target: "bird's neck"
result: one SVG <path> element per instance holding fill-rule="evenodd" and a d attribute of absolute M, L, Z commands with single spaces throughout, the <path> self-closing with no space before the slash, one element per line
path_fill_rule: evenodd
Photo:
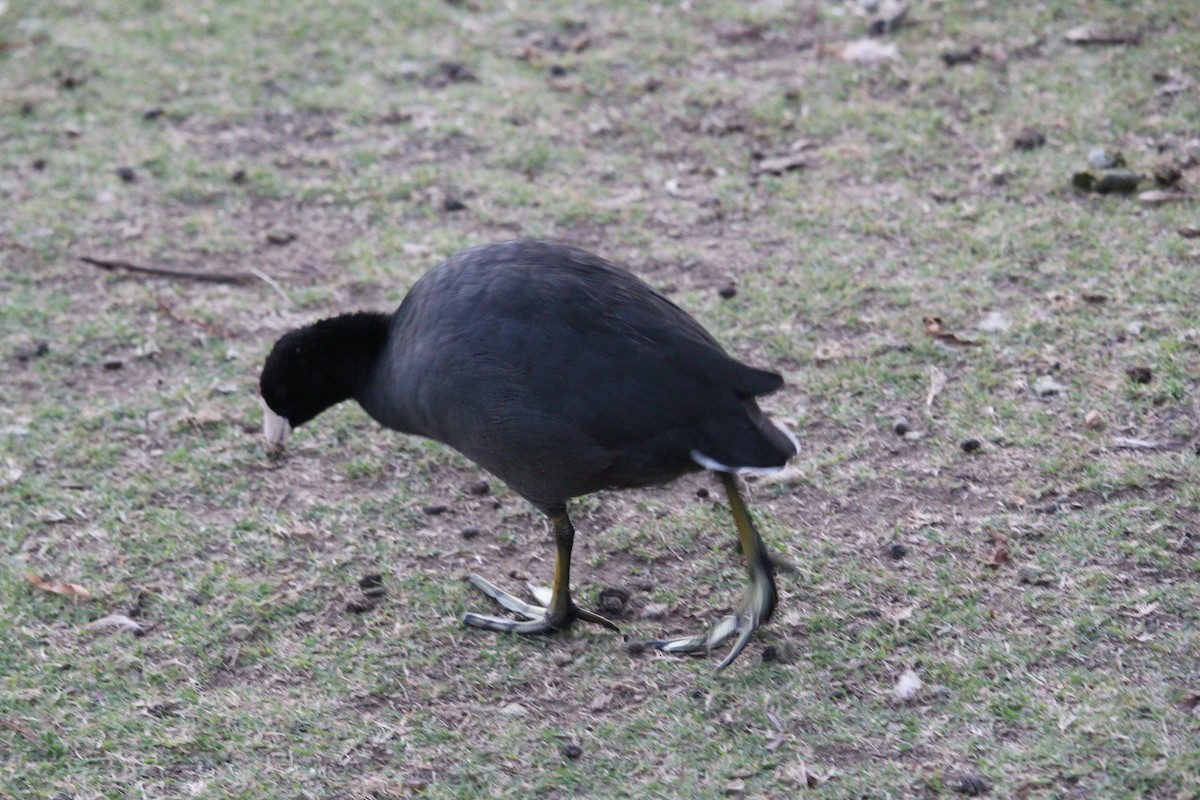
<path fill-rule="evenodd" d="M 381 357 L 387 342 L 391 317 L 387 314 L 375 312 L 357 312 L 342 315 L 321 321 L 314 326 L 320 328 L 319 339 L 326 351 L 324 355 L 327 386 L 333 401 L 338 402 L 356 397 L 368 382 Z"/>

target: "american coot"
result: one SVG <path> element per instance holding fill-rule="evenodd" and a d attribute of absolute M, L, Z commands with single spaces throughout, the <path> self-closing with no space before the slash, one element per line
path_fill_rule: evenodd
<path fill-rule="evenodd" d="M 746 366 L 729 356 L 699 323 L 643 281 L 587 251 L 557 243 L 522 240 L 476 247 L 455 255 L 417 281 L 394 313 L 354 313 L 323 320 L 283 335 L 265 362 L 260 381 L 268 448 L 279 453 L 289 432 L 334 404 L 353 397 L 382 426 L 448 443 L 526 498 L 551 519 L 557 551 L 553 587 L 542 607 L 528 604 L 475 574 L 471 583 L 523 621 L 467 612 L 465 624 L 501 632 L 538 633 L 565 629 L 577 618 L 616 630 L 614 623 L 571 602 L 569 575 L 574 530 L 567 513 L 567 500 L 599 490 L 661 484 L 702 468 L 717 471 L 728 496 L 750 577 L 750 587 L 738 610 L 699 636 L 650 643 L 668 652 L 704 652 L 737 633 L 735 646 L 717 669 L 732 663 L 756 628 L 771 616 L 776 600 L 773 562 L 761 541 L 739 491 L 737 474 L 781 469 L 799 447 L 793 435 L 764 415 L 753 398 L 781 388 L 780 375 Z"/>

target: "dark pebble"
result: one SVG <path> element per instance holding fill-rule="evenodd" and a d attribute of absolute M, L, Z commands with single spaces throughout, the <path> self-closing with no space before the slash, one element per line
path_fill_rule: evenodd
<path fill-rule="evenodd" d="M 1169 188 L 1178 183 L 1182 176 L 1180 170 L 1172 164 L 1163 164 L 1155 167 L 1152 174 L 1155 182 L 1160 188 Z"/>
<path fill-rule="evenodd" d="M 134 183 L 137 179 L 136 173 L 131 167 L 125 166 L 121 166 L 116 169 L 117 176 L 125 183 Z"/>
<path fill-rule="evenodd" d="M 462 538 L 466 540 L 471 540 L 477 538 L 481 532 L 479 528 L 473 527 L 467 527 L 462 530 L 461 533 Z"/>
<path fill-rule="evenodd" d="M 647 646 L 645 642 L 634 640 L 628 642 L 625 646 L 627 652 L 631 655 L 641 655 L 647 650 Z"/>
<path fill-rule="evenodd" d="M 1094 183 L 1093 190 L 1100 194 L 1128 194 L 1136 191 L 1142 177 L 1140 174 L 1126 169 L 1113 169 L 1105 171 L 1099 180 Z"/>
<path fill-rule="evenodd" d="M 463 201 L 457 198 L 447 197 L 443 203 L 443 209 L 447 212 L 455 212 L 465 210 L 467 207 Z"/>
<path fill-rule="evenodd" d="M 977 45 L 973 45 L 967 48 L 953 50 L 941 53 L 941 58 L 947 67 L 951 67 L 963 64 L 973 63 L 979 60 L 982 54 L 981 48 Z"/>
<path fill-rule="evenodd" d="M 369 600 L 351 600 L 346 603 L 346 609 L 349 613 L 358 614 L 362 614 L 370 611 L 375 608 L 375 603 Z"/>
<path fill-rule="evenodd" d="M 101 363 L 104 370 L 111 371 L 119 370 L 123 368 L 124 364 L 123 360 L 116 358 L 108 358 Z"/>
<path fill-rule="evenodd" d="M 31 164 L 32 168 L 36 171 L 42 171 L 46 168 L 47 164 L 46 159 L 42 158 L 35 158 Z"/>
<path fill-rule="evenodd" d="M 1127 368 L 1126 373 L 1131 381 L 1140 384 L 1149 384 L 1152 379 L 1152 371 L 1150 367 L 1140 366 Z"/>
<path fill-rule="evenodd" d="M 762 650 L 761 657 L 761 661 L 764 663 L 771 663 L 779 660 L 779 652 L 778 648 L 772 645 L 768 645 Z"/>
<path fill-rule="evenodd" d="M 246 182 L 247 178 L 247 172 L 243 169 L 239 169 L 231 174 L 230 179 L 234 184 L 242 184 Z"/>
<path fill-rule="evenodd" d="M 29 116 L 33 114 L 36 107 L 31 101 L 24 101 L 20 107 L 20 113 L 24 116 Z"/>
<path fill-rule="evenodd" d="M 737 288 L 734 284 L 730 283 L 718 290 L 718 295 L 724 299 L 730 299 L 736 296 L 737 292 Z"/>
<path fill-rule="evenodd" d="M 700 499 L 705 499 L 709 498 L 710 494 L 709 489 L 702 487 L 696 490 L 696 497 Z"/>
<path fill-rule="evenodd" d="M 577 743 L 569 743 L 562 746 L 561 751 L 564 757 L 572 761 L 577 760 L 582 756 L 583 752 L 582 748 Z"/>
<path fill-rule="evenodd" d="M 469 485 L 468 490 L 472 495 L 481 496 L 487 496 L 490 492 L 490 484 L 485 480 L 476 480 Z"/>
<path fill-rule="evenodd" d="M 442 504 L 432 504 L 424 507 L 423 512 L 428 515 L 433 516 L 443 514 L 449 510 L 449 506 Z"/>
<path fill-rule="evenodd" d="M 908 549 L 904 544 L 896 542 L 890 545 L 888 549 L 888 555 L 892 558 L 898 560 L 903 558 L 908 554 Z"/>
<path fill-rule="evenodd" d="M 22 363 L 27 362 L 34 358 L 37 358 L 46 355 L 49 351 L 49 344 L 44 341 L 40 341 L 31 346 L 19 346 L 13 349 L 13 358 Z"/>
<path fill-rule="evenodd" d="M 383 583 L 383 578 L 382 574 L 377 573 L 373 573 L 362 576 L 358 582 L 361 589 L 368 589 L 378 587 L 382 587 Z"/>
<path fill-rule="evenodd" d="M 160 107 L 157 107 L 146 110 L 143 114 L 143 119 L 150 121 L 157 119 L 165 113 L 164 109 Z"/>
<path fill-rule="evenodd" d="M 980 441 L 974 438 L 965 440 L 960 443 L 960 448 L 967 454 L 978 452 L 982 446 Z"/>
<path fill-rule="evenodd" d="M 1020 130 L 1014 138 L 1013 143 L 1014 148 L 1022 150 L 1032 150 L 1041 147 L 1045 144 L 1045 137 L 1039 130 L 1029 127 L 1025 127 Z"/>
<path fill-rule="evenodd" d="M 555 64 L 550 67 L 549 72 L 552 77 L 565 77 L 568 73 L 567 68 L 559 64 Z"/>
<path fill-rule="evenodd" d="M 704 690 L 700 688 L 694 688 L 690 693 L 691 699 L 696 700 L 701 700 L 705 698 L 706 694 Z"/>
<path fill-rule="evenodd" d="M 609 587 L 602 590 L 599 595 L 599 605 L 601 612 L 614 616 L 621 616 L 624 612 L 627 603 L 630 598 L 630 592 L 623 588 L 617 587 Z"/>
<path fill-rule="evenodd" d="M 280 246 L 288 244 L 296 240 L 297 237 L 295 233 L 288 231 L 272 231 L 267 234 L 266 238 L 268 242 L 273 245 Z"/>
<path fill-rule="evenodd" d="M 909 432 L 910 428 L 909 420 L 902 416 L 895 419 L 892 425 L 892 429 L 895 434 L 899 436 L 903 436 Z"/>
<path fill-rule="evenodd" d="M 957 787 L 958 792 L 965 795 L 974 797 L 986 794 L 989 790 L 987 783 L 979 776 L 973 773 L 969 773 L 962 776 Z"/>

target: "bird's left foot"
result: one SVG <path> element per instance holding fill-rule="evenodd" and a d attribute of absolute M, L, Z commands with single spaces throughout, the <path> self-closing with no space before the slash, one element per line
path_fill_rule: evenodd
<path fill-rule="evenodd" d="M 472 612 L 467 612 L 462 619 L 464 624 L 499 632 L 526 634 L 549 633 L 567 629 L 576 619 L 600 625 L 619 633 L 618 626 L 602 616 L 580 608 L 568 599 L 565 603 L 554 603 L 553 593 L 549 588 L 527 585 L 530 592 L 541 605 L 530 604 L 507 592 L 481 576 L 472 573 L 469 577 L 471 584 L 506 609 L 523 618 L 523 621 Z"/>
<path fill-rule="evenodd" d="M 735 660 L 745 648 L 754 632 L 770 617 L 776 602 L 776 590 L 769 560 L 765 560 L 752 571 L 751 584 L 737 611 L 715 622 L 706 633 L 695 636 L 664 640 L 654 640 L 646 643 L 664 652 L 675 653 L 708 653 L 736 633 L 737 637 L 731 650 L 714 670 L 720 672 Z"/>

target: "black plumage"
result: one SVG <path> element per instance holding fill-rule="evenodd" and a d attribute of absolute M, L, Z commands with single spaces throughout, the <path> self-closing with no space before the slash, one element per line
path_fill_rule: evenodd
<path fill-rule="evenodd" d="M 598 490 L 659 484 L 707 467 L 726 474 L 781 468 L 796 451 L 795 439 L 761 412 L 754 398 L 780 388 L 780 375 L 744 365 L 727 354 L 698 322 L 639 278 L 584 250 L 551 242 L 521 240 L 472 248 L 454 256 L 419 279 L 393 314 L 359 313 L 324 320 L 283 336 L 267 359 L 259 385 L 277 438 L 335 403 L 352 398 L 383 426 L 447 443 L 502 480 L 554 520 L 562 575 L 556 572 L 555 599 L 545 617 L 551 630 L 583 615 L 569 600 L 569 586 L 559 584 L 569 567 L 568 500 Z M 474 624 L 508 631 L 493 618 L 475 615 Z M 747 554 L 771 572 L 766 550 Z M 726 489 L 736 493 L 736 483 L 728 477 Z"/>

